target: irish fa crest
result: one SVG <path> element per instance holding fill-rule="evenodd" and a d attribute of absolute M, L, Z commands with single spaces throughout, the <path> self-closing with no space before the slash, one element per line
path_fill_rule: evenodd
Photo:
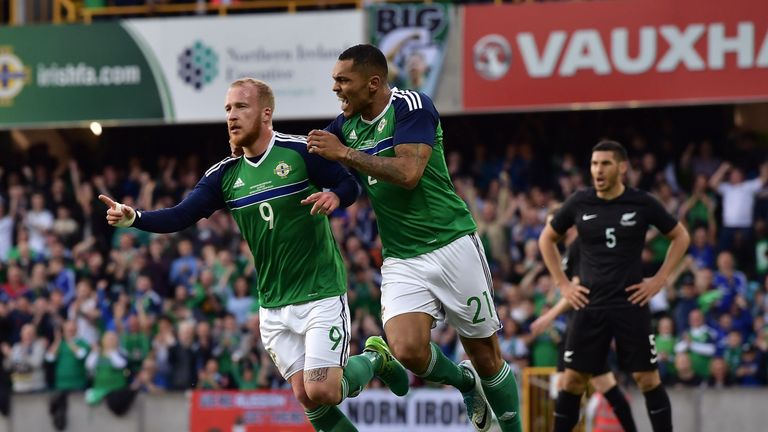
<path fill-rule="evenodd" d="M 275 174 L 284 179 L 285 178 L 289 175 L 291 169 L 290 165 L 289 165 L 283 161 L 282 161 L 275 167 L 274 172 Z"/>
<path fill-rule="evenodd" d="M 11 106 L 14 97 L 20 93 L 24 85 L 30 81 L 31 75 L 30 69 L 22 63 L 22 62 L 13 52 L 12 48 L 8 46 L 0 46 L 0 106 Z"/>

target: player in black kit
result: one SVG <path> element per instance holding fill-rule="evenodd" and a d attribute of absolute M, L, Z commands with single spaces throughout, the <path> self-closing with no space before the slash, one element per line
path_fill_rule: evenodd
<path fill-rule="evenodd" d="M 561 293 L 575 310 L 563 355 L 566 368 L 563 377 L 563 388 L 557 397 L 554 432 L 570 432 L 578 421 L 580 400 L 590 376 L 601 372 L 605 364 L 611 341 L 614 337 L 620 366 L 632 374 L 644 396 L 654 432 L 672 431 L 671 404 L 658 374 L 656 350 L 648 302 L 662 288 L 673 269 L 684 255 L 690 240 L 686 229 L 665 211 L 662 205 L 647 193 L 624 185 L 623 178 L 628 169 L 627 154 L 623 146 L 615 141 L 601 141 L 593 148 L 590 169 L 595 187 L 573 193 L 540 235 L 539 246 L 545 263 Z M 664 263 L 652 278 L 643 280 L 641 258 L 646 232 L 652 224 L 671 241 Z M 580 240 L 579 284 L 571 282 L 560 267 L 561 259 L 556 244 L 573 224 L 577 229 Z"/>

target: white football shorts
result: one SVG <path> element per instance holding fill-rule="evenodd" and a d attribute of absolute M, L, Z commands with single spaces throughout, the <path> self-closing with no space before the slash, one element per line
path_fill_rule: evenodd
<path fill-rule="evenodd" d="M 287 380 L 298 371 L 329 367 L 344 367 L 347 363 L 349 355 L 350 329 L 350 316 L 346 294 L 343 295 L 305 303 L 275 308 L 260 308 L 259 313 L 262 342 L 282 376 Z"/>
<path fill-rule="evenodd" d="M 479 237 L 474 233 L 459 238 L 437 250 L 411 258 L 403 259 L 389 257 L 385 259 L 382 268 L 382 319 L 384 324 L 393 317 L 410 312 L 422 312 L 432 316 L 437 320 L 444 320 L 455 328 L 460 336 L 471 338 L 487 338 L 502 328 L 493 302 L 491 275 Z"/>

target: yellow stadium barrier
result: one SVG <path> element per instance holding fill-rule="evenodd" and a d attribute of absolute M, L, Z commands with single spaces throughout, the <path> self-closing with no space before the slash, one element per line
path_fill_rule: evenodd
<path fill-rule="evenodd" d="M 550 396 L 550 390 L 551 382 L 555 377 L 556 369 L 553 367 L 531 367 L 523 369 L 521 383 L 522 395 L 521 406 L 523 426 L 523 432 L 552 432 L 554 425 L 554 412 L 555 402 Z M 574 432 L 583 432 L 585 429 L 583 415 Z"/>

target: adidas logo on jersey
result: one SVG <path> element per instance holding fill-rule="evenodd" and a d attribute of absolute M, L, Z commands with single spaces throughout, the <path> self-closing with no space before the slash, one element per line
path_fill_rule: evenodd
<path fill-rule="evenodd" d="M 238 177 L 233 186 L 233 188 L 239 188 L 244 186 L 245 185 L 242 179 Z"/>
<path fill-rule="evenodd" d="M 348 136 L 348 140 L 353 141 L 357 140 L 357 138 L 358 138 L 356 133 L 355 130 L 352 130 Z"/>

